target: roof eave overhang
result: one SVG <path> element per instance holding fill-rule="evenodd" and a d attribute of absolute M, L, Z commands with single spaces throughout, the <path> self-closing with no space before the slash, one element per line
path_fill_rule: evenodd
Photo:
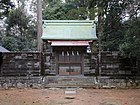
<path fill-rule="evenodd" d="M 71 40 L 79 41 L 83 41 L 88 40 L 86 41 L 93 40 L 98 40 L 98 38 L 91 38 L 79 39 L 73 39 L 71 38 L 67 39 L 63 39 L 55 38 L 57 39 L 53 38 L 43 38 L 42 36 L 42 40 L 45 41 L 52 40 L 56 40 L 60 41 L 60 40 L 64 41 L 68 40 L 66 41 L 73 41 Z"/>

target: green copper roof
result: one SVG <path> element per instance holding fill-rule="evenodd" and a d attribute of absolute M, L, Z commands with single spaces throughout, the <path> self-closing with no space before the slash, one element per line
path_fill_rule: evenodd
<path fill-rule="evenodd" d="M 42 39 L 45 40 L 95 40 L 97 39 L 96 34 L 96 25 L 95 25 L 93 20 L 43 20 L 43 30 Z"/>

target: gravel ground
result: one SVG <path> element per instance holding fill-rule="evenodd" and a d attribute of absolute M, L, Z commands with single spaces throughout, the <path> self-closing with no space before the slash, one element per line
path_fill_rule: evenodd
<path fill-rule="evenodd" d="M 76 94 L 65 94 L 66 89 L 59 89 L 55 88 L 47 89 L 17 89 L 13 88 L 15 89 L 7 89 L 9 90 L 0 89 L 0 105 L 140 105 L 140 89 L 74 89 L 75 92 L 76 90 Z M 71 96 L 70 97 L 70 98 L 67 97 Z"/>

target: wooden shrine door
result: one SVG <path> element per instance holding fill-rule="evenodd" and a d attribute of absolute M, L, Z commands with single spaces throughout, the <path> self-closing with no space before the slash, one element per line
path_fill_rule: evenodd
<path fill-rule="evenodd" d="M 78 75 L 82 74 L 83 66 L 83 56 L 84 52 L 82 47 L 59 47 L 56 52 L 57 58 L 57 66 L 58 74 L 61 75 Z"/>

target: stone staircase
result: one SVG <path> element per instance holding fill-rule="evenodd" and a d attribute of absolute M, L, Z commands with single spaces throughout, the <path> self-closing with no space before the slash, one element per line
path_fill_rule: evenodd
<path fill-rule="evenodd" d="M 56 87 L 54 88 L 59 87 L 63 88 L 64 86 L 64 88 L 67 87 L 82 87 L 87 88 L 91 87 L 89 88 L 94 87 L 92 88 L 96 87 L 97 83 L 96 85 L 96 77 L 92 76 L 85 76 L 82 75 L 78 76 L 47 76 L 43 78 L 44 87 L 48 88 L 51 87 Z"/>

